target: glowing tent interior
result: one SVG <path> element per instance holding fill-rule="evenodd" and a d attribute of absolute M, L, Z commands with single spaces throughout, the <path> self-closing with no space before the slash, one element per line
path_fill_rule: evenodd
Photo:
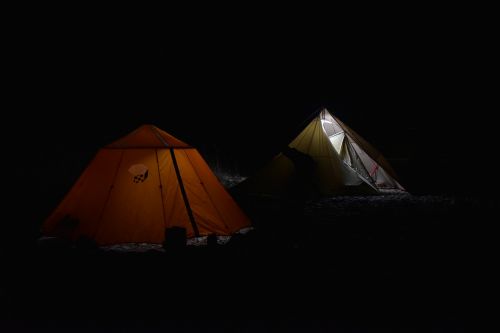
<path fill-rule="evenodd" d="M 403 188 L 396 179 L 395 173 L 385 158 L 365 140 L 325 109 L 321 109 L 305 128 L 288 146 L 285 150 L 274 157 L 272 161 L 254 175 L 238 185 L 235 191 L 253 195 L 280 197 L 301 195 L 305 197 L 316 197 L 346 194 L 363 194 L 389 192 L 405 192 Z"/>
<path fill-rule="evenodd" d="M 186 228 L 187 238 L 209 235 L 230 235 L 250 225 L 250 221 L 238 206 L 219 181 L 196 149 L 152 125 L 143 125 L 126 136 L 101 149 L 59 205 L 43 224 L 42 231 L 45 236 L 53 236 L 74 240 L 82 236 L 89 237 L 100 245 L 127 243 L 163 243 L 166 228 L 177 227 Z"/>

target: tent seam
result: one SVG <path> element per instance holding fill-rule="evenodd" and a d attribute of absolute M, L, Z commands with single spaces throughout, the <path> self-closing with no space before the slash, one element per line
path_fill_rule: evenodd
<path fill-rule="evenodd" d="M 117 166 L 115 174 L 113 177 L 113 181 L 108 191 L 108 194 L 104 205 L 101 211 L 97 225 L 97 227 L 93 238 L 96 239 L 99 231 L 100 231 L 102 222 L 102 219 L 107 206 L 108 206 L 109 200 L 111 196 L 111 193 L 115 185 L 116 179 L 117 176 L 122 163 L 124 152 L 122 149 L 119 162 Z"/>
<path fill-rule="evenodd" d="M 160 193 L 162 205 L 162 213 L 164 225 L 164 228 L 166 228 L 166 222 L 167 224 L 165 217 L 165 210 L 163 192 L 163 187 L 161 177 L 160 166 L 158 156 L 158 149 L 155 149 L 156 161 L 157 161 L 158 177 L 160 185 Z"/>
<path fill-rule="evenodd" d="M 226 230 L 230 231 L 229 228 L 225 222 L 225 221 L 210 195 L 206 189 L 205 185 L 202 181 L 195 167 L 193 167 L 193 169 L 199 180 L 204 190 L 213 206 L 217 213 L 221 219 L 226 228 Z M 193 164 L 190 159 L 187 153 L 186 156 L 188 159 L 191 165 L 193 166 Z"/>

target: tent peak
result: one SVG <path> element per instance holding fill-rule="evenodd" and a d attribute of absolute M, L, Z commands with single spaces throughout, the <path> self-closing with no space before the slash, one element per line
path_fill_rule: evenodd
<path fill-rule="evenodd" d="M 318 114 L 324 112 L 325 112 L 333 116 L 331 111 L 327 108 L 325 107 L 321 107 L 319 110 Z"/>
<path fill-rule="evenodd" d="M 141 128 L 147 128 L 147 127 L 156 129 L 159 128 L 155 125 L 151 123 L 148 123 L 144 124 L 138 127 Z"/>
<path fill-rule="evenodd" d="M 299 132 L 303 130 L 310 122 L 321 116 L 322 113 L 325 112 L 329 114 L 333 117 L 333 116 L 329 110 L 325 107 L 321 106 L 313 112 L 303 121 L 299 124 L 298 129 Z"/>
<path fill-rule="evenodd" d="M 106 148 L 114 148 L 125 149 L 129 148 L 133 149 L 144 148 L 190 148 L 191 146 L 180 140 L 153 124 L 143 124 L 129 134 L 106 146 Z"/>
<path fill-rule="evenodd" d="M 327 107 L 321 106 L 318 108 L 312 113 L 310 115 L 304 122 L 304 123 L 308 123 L 312 120 L 317 117 L 319 117 L 323 114 L 326 113 L 332 116 L 333 118 L 333 114 Z"/>

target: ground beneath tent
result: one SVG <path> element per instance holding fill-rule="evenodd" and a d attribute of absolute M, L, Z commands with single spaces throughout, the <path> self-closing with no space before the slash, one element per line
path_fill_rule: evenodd
<path fill-rule="evenodd" d="M 488 222 L 498 200 L 489 198 L 430 196 L 388 195 L 365 197 L 339 197 L 303 203 L 278 201 L 260 198 L 237 198 L 254 222 L 255 230 L 233 238 L 226 245 L 214 248 L 192 247 L 176 252 L 161 251 L 158 247 L 139 251 L 69 249 L 65 250 L 32 248 L 11 257 L 6 266 L 7 276 L 2 288 L 3 314 L 14 317 L 66 318 L 149 318 L 153 320 L 173 318 L 239 318 L 254 319 L 263 316 L 274 318 L 300 316 L 328 318 L 346 329 L 361 328 L 366 331 L 375 331 L 379 328 L 417 327 L 427 331 L 434 327 L 459 331 L 476 301 L 481 288 L 477 278 L 480 267 L 476 227 Z"/>

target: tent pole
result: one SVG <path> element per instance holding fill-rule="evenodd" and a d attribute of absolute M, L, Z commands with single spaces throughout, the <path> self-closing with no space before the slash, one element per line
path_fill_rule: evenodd
<path fill-rule="evenodd" d="M 159 161 L 158 154 L 158 149 L 155 149 L 155 151 L 157 166 L 159 181 L 159 185 L 161 198 L 162 204 L 162 213 L 164 225 L 166 227 L 167 222 L 165 216 L 164 198 L 163 195 L 163 187 L 161 179 L 161 174 Z"/>
<path fill-rule="evenodd" d="M 191 208 L 189 202 L 185 189 L 180 173 L 180 172 L 175 155 L 174 150 L 173 148 L 169 148 L 171 155 L 178 182 L 181 192 L 186 208 L 189 218 L 196 238 L 200 236 L 198 228 Z"/>
<path fill-rule="evenodd" d="M 170 150 L 171 155 L 178 182 L 188 215 L 191 224 L 196 238 L 200 236 L 198 228 L 191 208 L 189 202 L 184 186 L 180 173 L 180 172 L 174 152 L 174 148 L 170 147 L 161 136 L 158 132 L 154 126 L 150 126 L 152 131 L 165 146 L 166 148 Z"/>

